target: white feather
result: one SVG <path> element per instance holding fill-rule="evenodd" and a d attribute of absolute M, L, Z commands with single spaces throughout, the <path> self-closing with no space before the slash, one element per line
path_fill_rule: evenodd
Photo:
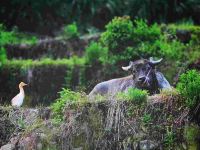
<path fill-rule="evenodd" d="M 20 91 L 19 94 L 16 95 L 11 101 L 12 106 L 15 107 L 20 107 L 23 103 L 23 102 L 25 95 L 23 88 L 20 84 L 19 87 Z"/>

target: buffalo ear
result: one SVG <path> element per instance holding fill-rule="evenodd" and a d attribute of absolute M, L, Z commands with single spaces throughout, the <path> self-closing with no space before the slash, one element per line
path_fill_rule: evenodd
<path fill-rule="evenodd" d="M 132 68 L 133 64 L 133 63 L 134 62 L 130 61 L 128 66 L 124 67 L 122 65 L 122 69 L 125 71 L 127 71 Z"/>
<path fill-rule="evenodd" d="M 158 60 L 154 60 L 153 57 L 150 57 L 149 59 L 149 63 L 152 65 L 156 65 L 160 63 L 163 59 L 164 58 L 162 58 Z"/>

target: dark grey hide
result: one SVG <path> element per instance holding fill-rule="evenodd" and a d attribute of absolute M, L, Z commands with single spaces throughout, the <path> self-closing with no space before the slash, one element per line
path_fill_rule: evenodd
<path fill-rule="evenodd" d="M 122 67 L 123 70 L 128 71 L 128 70 L 132 71 L 132 75 L 126 77 L 114 79 L 102 82 L 96 85 L 92 91 L 90 92 L 89 97 L 99 94 L 102 95 L 108 95 L 113 96 L 117 94 L 119 92 L 127 91 L 129 87 L 130 88 L 135 88 L 148 90 L 150 94 L 158 93 L 160 89 L 171 88 L 171 86 L 162 73 L 156 71 L 156 70 L 155 66 L 160 63 L 162 59 L 155 61 L 151 58 L 149 60 L 145 59 L 138 60 L 133 62 L 131 61 L 127 67 Z"/>

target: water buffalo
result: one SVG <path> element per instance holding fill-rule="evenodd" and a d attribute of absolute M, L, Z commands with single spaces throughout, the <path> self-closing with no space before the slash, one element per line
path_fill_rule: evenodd
<path fill-rule="evenodd" d="M 157 71 L 155 67 L 158 64 L 163 60 L 161 59 L 156 61 L 152 59 L 152 56 L 149 60 L 145 59 L 141 59 L 134 62 L 130 61 L 129 65 L 121 68 L 126 71 L 130 70 L 132 71 L 132 75 L 126 77 L 108 80 L 100 83 L 95 86 L 93 90 L 89 93 L 89 97 L 99 94 L 102 95 L 106 95 L 108 94 L 112 96 L 116 95 L 119 92 L 127 91 L 129 87 L 130 88 L 135 88 L 148 90 L 150 94 L 158 93 L 159 89 L 170 88 L 171 88 L 170 84 L 169 83 L 163 75 L 163 74 Z"/>

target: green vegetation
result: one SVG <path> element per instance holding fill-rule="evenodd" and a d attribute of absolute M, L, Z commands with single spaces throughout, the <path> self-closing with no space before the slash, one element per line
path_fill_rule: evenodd
<path fill-rule="evenodd" d="M 48 132 L 55 127 L 59 134 L 64 135 L 63 140 L 70 134 L 69 142 L 73 141 L 76 146 L 71 148 L 82 147 L 86 149 L 92 149 L 87 142 L 91 135 L 92 142 L 98 142 L 98 145 L 104 145 L 105 137 L 110 136 L 110 145 L 114 142 L 123 146 L 127 144 L 125 140 L 134 138 L 133 144 L 147 138 L 153 141 L 158 141 L 159 145 L 171 149 L 180 144 L 180 149 L 194 143 L 199 133 L 199 127 L 194 124 L 186 126 L 191 122 L 188 118 L 190 114 L 188 110 L 193 110 L 200 102 L 200 73 L 196 70 L 191 70 L 184 72 L 189 68 L 199 68 L 200 54 L 200 26 L 193 25 L 200 22 L 200 20 L 196 14 L 198 14 L 200 4 L 199 0 L 187 0 L 174 2 L 169 0 L 157 1 L 131 0 L 97 0 L 93 1 L 89 0 L 67 0 L 37 1 L 31 0 L 26 1 L 16 0 L 11 0 L 0 6 L 0 13 L 2 17 L 3 24 L 0 24 L 0 72 L 1 78 L 0 85 L 3 85 L 0 91 L 0 100 L 8 101 L 16 92 L 13 88 L 17 85 L 20 80 L 26 81 L 32 84 L 26 91 L 26 103 L 34 106 L 33 102 L 50 104 L 55 98 L 56 100 L 51 106 L 52 114 L 47 122 L 38 117 L 37 122 L 31 125 L 27 125 L 23 117 L 18 119 L 16 125 L 28 135 L 36 129 L 40 129 L 44 128 Z M 171 85 L 178 83 L 176 89 L 170 90 L 162 90 L 160 94 L 149 96 L 147 91 L 131 88 L 126 92 L 118 94 L 117 100 L 114 104 L 106 97 L 99 95 L 96 96 L 96 101 L 89 102 L 85 93 L 77 92 L 83 87 L 87 94 L 97 82 L 130 74 L 130 72 L 124 74 L 120 68 L 131 60 L 133 61 L 142 58 L 148 59 L 149 57 L 164 58 L 163 64 L 159 69 L 170 81 Z M 43 31 L 49 35 L 54 36 L 63 24 L 65 25 L 61 33 L 54 39 L 62 41 L 54 42 L 53 37 L 49 40 L 42 40 L 41 48 L 37 38 L 43 38 Z M 102 32 L 99 38 L 99 34 L 82 36 L 85 38 L 79 38 L 80 33 L 95 33 L 98 31 Z M 124 139 L 123 131 L 134 132 L 138 131 L 138 136 L 134 133 Z M 161 23 L 175 21 L 187 17 L 181 22 L 166 25 Z M 19 26 L 20 31 L 32 31 L 37 37 L 30 34 L 19 32 L 15 25 Z M 56 123 L 51 125 L 50 129 L 46 128 L 52 120 Z M 30 58 L 30 55 L 36 55 L 35 60 L 23 58 Z M 57 98 L 57 91 L 61 90 L 61 87 L 65 87 L 59 92 L 60 96 Z M 53 134 L 47 134 L 47 138 L 53 138 Z M 28 53 L 24 52 L 28 48 L 32 49 Z M 69 133 L 59 133 L 66 130 Z M 35 51 L 34 43 L 36 45 L 37 50 Z M 82 51 L 82 47 L 85 47 L 85 51 Z M 12 59 L 12 56 L 19 59 Z M 87 45 L 88 41 L 93 41 Z M 25 23 L 29 23 L 30 27 Z M 101 31 L 105 27 L 105 31 Z M 20 54 L 24 54 L 22 58 Z M 196 122 L 198 118 L 194 118 Z M 54 125 L 58 125 L 57 129 Z M 8 54 L 6 48 L 8 47 Z M 81 145 L 83 142 L 85 146 Z M 182 72 L 184 73 L 179 77 Z"/>
<path fill-rule="evenodd" d="M 84 65 L 85 61 L 85 59 L 83 58 L 79 58 L 75 56 L 68 59 L 59 59 L 55 60 L 48 58 L 44 58 L 40 60 L 30 60 L 32 59 L 24 60 L 8 60 L 4 63 L 2 67 L 5 68 L 22 68 L 22 69 L 41 66 L 58 66 L 62 65 L 68 67 L 73 67 L 75 65 Z"/>
<path fill-rule="evenodd" d="M 181 94 L 184 98 L 185 100 L 184 102 L 186 106 L 190 108 L 194 108 L 199 102 L 200 98 L 200 92 L 199 94 L 200 88 L 200 76 L 199 72 L 198 72 L 195 70 L 190 70 L 180 76 L 180 80 L 178 84 L 177 83 L 177 88 Z"/>
<path fill-rule="evenodd" d="M 31 105 L 32 107 L 39 104 L 48 105 L 57 97 L 57 92 L 63 87 L 68 87 L 71 89 L 75 89 L 77 85 L 83 84 L 85 87 L 84 79 L 85 81 L 85 76 L 82 72 L 85 62 L 85 58 L 72 57 L 69 59 L 58 59 L 54 60 L 49 58 L 45 58 L 38 60 L 30 60 L 32 59 L 24 60 L 8 60 L 1 66 L 0 73 L 1 76 L 5 83 L 4 87 L 9 91 L 10 97 L 17 93 L 17 86 L 20 81 L 28 82 L 31 86 L 27 89 L 31 89 L 31 93 L 27 90 L 25 103 L 30 106 Z M 1 93 L 2 91 L 1 98 L 9 100 L 4 103 L 10 103 L 7 93 L 1 89 Z M 39 99 L 39 103 L 35 103 L 35 99 Z M 11 87 L 16 87 L 15 90 L 11 90 Z M 31 94 L 35 92 L 37 94 Z"/>
<path fill-rule="evenodd" d="M 36 43 L 37 43 L 37 39 L 36 37 L 31 35 L 31 36 L 27 34 L 21 33 L 20 34 L 17 30 L 7 31 L 4 25 L 2 24 L 0 24 L 0 46 L 3 46 L 7 44 L 28 44 L 32 45 Z"/>
<path fill-rule="evenodd" d="M 52 19 L 58 18 L 59 21 L 63 22 L 64 21 L 68 23 L 75 21 L 82 26 L 90 26 L 94 24 L 98 27 L 103 25 L 111 18 L 115 16 L 119 16 L 128 15 L 132 18 L 142 18 L 147 19 L 150 23 L 158 21 L 159 22 L 174 22 L 179 20 L 186 19 L 198 22 L 198 20 L 194 17 L 198 11 L 195 10 L 197 9 L 200 1 L 196 0 L 186 0 L 174 3 L 168 0 L 156 1 L 152 2 L 143 0 L 128 0 L 124 1 L 120 0 L 97 0 L 93 1 L 89 0 L 76 1 L 68 0 L 69 1 L 63 0 L 41 1 L 28 0 L 30 1 L 12 0 L 5 4 L 0 6 L 0 15 L 5 17 L 1 20 L 4 22 L 10 22 L 7 20 L 11 19 L 10 23 L 14 22 L 16 18 L 20 18 L 22 21 L 27 19 L 27 17 L 36 22 L 41 26 L 42 25 L 44 26 L 49 23 L 55 24 L 55 22 L 52 23 Z M 97 24 L 100 19 L 103 20 L 101 24 Z M 102 19 L 101 14 L 107 16 Z M 29 9 L 25 7 L 29 5 Z M 49 14 L 48 17 L 44 14 Z M 32 13 L 30 16 L 30 9 Z M 6 16 L 9 12 L 10 15 Z"/>
<path fill-rule="evenodd" d="M 102 33 L 100 38 L 100 42 L 103 46 L 108 48 L 108 56 L 106 61 L 111 64 L 116 64 L 117 62 L 133 59 L 138 53 L 131 47 L 135 44 L 133 40 L 133 35 L 134 27 L 132 22 L 128 16 L 124 16 L 126 17 L 116 17 L 106 25 L 106 31 Z"/>
<path fill-rule="evenodd" d="M 184 22 L 180 24 L 169 24 L 167 28 L 169 29 L 167 30 L 171 30 L 171 32 L 175 34 L 177 30 L 183 30 L 191 32 L 192 34 L 198 36 L 196 37 L 200 38 L 200 27 L 192 24 L 184 23 Z"/>
<path fill-rule="evenodd" d="M 81 93 L 72 91 L 68 89 L 63 88 L 62 91 L 59 92 L 60 96 L 51 106 L 52 112 L 53 110 L 54 119 L 56 122 L 60 122 L 63 121 L 64 117 L 63 119 L 63 113 L 65 109 L 68 105 L 77 105 L 86 101 L 85 96 Z M 79 102 L 81 103 L 78 103 Z"/>
<path fill-rule="evenodd" d="M 148 125 L 152 120 L 151 114 L 147 114 L 145 113 L 142 118 L 142 122 L 146 125 Z"/>
<path fill-rule="evenodd" d="M 6 61 L 7 57 L 6 55 L 6 51 L 4 47 L 5 44 L 12 43 L 13 39 L 14 41 L 13 34 L 12 32 L 7 32 L 6 33 L 5 28 L 1 23 L 0 25 L 0 65 L 1 67 L 1 63 Z"/>
<path fill-rule="evenodd" d="M 174 139 L 175 135 L 173 132 L 172 127 L 167 127 L 167 131 L 164 138 L 164 144 L 170 149 L 172 149 L 175 141 L 175 137 Z"/>
<path fill-rule="evenodd" d="M 186 140 L 187 140 L 190 145 L 191 143 L 191 145 L 196 143 L 197 141 L 197 137 L 198 139 L 200 129 L 199 129 L 198 125 L 194 124 L 190 124 L 192 125 L 185 126 L 184 132 L 184 136 Z"/>
<path fill-rule="evenodd" d="M 68 39 L 69 38 L 77 38 L 79 35 L 78 28 L 76 24 L 77 23 L 73 23 L 65 26 L 64 27 L 62 35 L 63 37 Z"/>
<path fill-rule="evenodd" d="M 134 88 L 129 88 L 127 93 L 120 93 L 118 94 L 118 98 L 123 99 L 134 102 L 136 104 L 140 105 L 144 103 L 146 103 L 147 99 L 148 93 L 147 91 Z"/>
<path fill-rule="evenodd" d="M 38 43 L 38 38 L 35 36 L 26 34 L 20 33 L 17 31 L 15 31 L 17 32 L 13 31 L 14 33 L 15 39 L 12 44 L 21 44 L 32 45 L 36 45 L 34 44 Z"/>
<path fill-rule="evenodd" d="M 180 93 L 176 90 L 178 89 L 173 88 L 171 89 L 164 89 L 160 90 L 160 95 L 162 95 L 164 97 L 172 96 L 178 98 L 179 94 Z"/>
<path fill-rule="evenodd" d="M 175 40 L 170 41 L 165 33 L 161 33 L 160 25 L 159 27 L 157 24 L 153 24 L 152 26 L 148 26 L 146 22 L 142 20 L 136 20 L 135 22 L 136 26 L 134 30 L 134 43 L 137 43 L 137 53 L 142 56 L 145 57 L 149 57 L 151 56 L 163 58 L 164 57 L 170 59 L 174 59 L 181 58 L 183 54 L 184 47 L 183 44 L 178 41 L 174 39 Z"/>
<path fill-rule="evenodd" d="M 187 34 L 185 38 L 190 41 L 187 41 L 187 44 L 182 44 L 182 47 L 186 47 L 184 49 L 188 50 L 187 51 L 185 54 L 185 58 L 187 58 L 188 62 L 188 63 L 192 63 L 196 61 L 200 58 L 199 46 L 200 36 L 200 27 L 190 24 L 184 23 L 180 23 L 182 24 L 171 24 L 166 27 L 167 29 L 167 31 L 166 32 L 170 34 L 177 35 L 179 31 Z"/>
<path fill-rule="evenodd" d="M 37 42 L 37 38 L 34 36 L 29 36 L 25 34 L 20 34 L 14 31 L 6 31 L 6 28 L 2 25 L 4 24 L 0 24 L 0 68 L 3 62 L 4 64 L 7 59 L 6 51 L 5 46 L 5 45 L 10 44 L 29 44 L 31 45 L 36 43 Z"/>
<path fill-rule="evenodd" d="M 106 52 L 105 48 L 109 49 L 107 55 L 109 56 L 102 59 L 109 64 L 115 64 L 122 61 L 133 60 L 142 57 L 147 58 L 152 56 L 157 57 L 169 59 L 175 61 L 179 60 L 180 61 L 185 58 L 185 51 L 187 46 L 182 43 L 175 38 L 169 41 L 168 32 L 161 32 L 161 27 L 156 24 L 156 23 L 152 25 L 148 25 L 146 21 L 141 19 L 137 19 L 133 23 L 128 16 L 123 17 L 116 17 L 106 25 L 106 31 L 102 33 L 98 44 L 92 44 L 91 48 L 94 54 L 99 54 L 101 49 L 102 53 Z M 93 58 L 98 58 L 99 55 L 95 55 L 97 56 Z M 101 59 L 103 55 L 102 54 Z"/>
<path fill-rule="evenodd" d="M 4 63 L 5 62 L 7 58 L 6 53 L 6 51 L 4 47 L 0 47 L 0 68 L 3 62 Z"/>
<path fill-rule="evenodd" d="M 108 49 L 106 47 L 102 47 L 100 43 L 95 42 L 91 42 L 89 46 L 87 47 L 86 48 L 86 55 L 85 53 L 86 61 L 87 63 L 92 64 L 98 62 L 104 63 L 106 60 L 107 55 L 108 53 Z"/>
<path fill-rule="evenodd" d="M 130 17 L 126 16 L 124 17 L 116 17 L 110 22 L 106 25 L 106 31 L 103 33 L 102 33 L 100 41 L 104 46 L 108 47 L 109 51 L 113 54 L 116 54 L 123 51 L 125 47 L 130 46 L 128 45 L 133 43 L 131 43 L 132 41 L 133 27 L 133 23 L 131 22 Z"/>
<path fill-rule="evenodd" d="M 16 39 L 15 35 L 14 37 L 14 32 L 10 32 L 6 31 L 5 26 L 4 28 L 3 24 L 0 24 L 0 45 L 3 46 L 6 44 L 11 43 L 13 43 Z"/>
<path fill-rule="evenodd" d="M 161 34 L 160 28 L 156 23 L 150 26 L 148 25 L 146 20 L 138 19 L 134 21 L 135 26 L 133 30 L 133 38 L 135 42 L 147 41 L 151 43 L 152 42 L 153 42 L 157 39 L 158 39 Z"/>

